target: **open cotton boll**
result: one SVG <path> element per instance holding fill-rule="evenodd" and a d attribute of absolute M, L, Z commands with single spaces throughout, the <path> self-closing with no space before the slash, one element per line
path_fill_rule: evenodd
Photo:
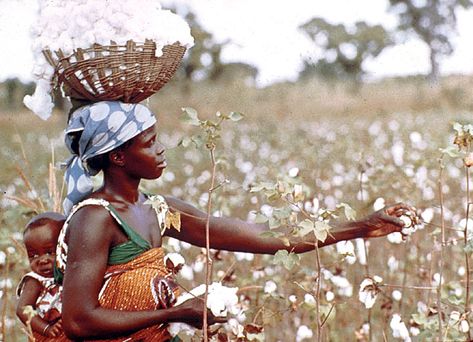
<path fill-rule="evenodd" d="M 207 306 L 215 317 L 225 317 L 229 311 L 232 314 L 238 314 L 241 310 L 238 304 L 238 298 L 237 294 L 238 288 L 232 288 L 224 286 L 221 283 L 215 282 L 209 285 L 207 301 Z M 170 323 L 168 329 L 168 330 L 172 336 L 175 336 L 181 332 L 189 336 L 193 336 L 195 329 L 189 325 L 184 323 Z M 202 284 L 188 292 L 183 294 L 177 298 L 175 306 L 177 306 L 194 297 L 202 296 L 205 292 L 205 284 Z"/>
<path fill-rule="evenodd" d="M 207 306 L 212 312 L 216 316 L 225 317 L 228 311 L 234 314 L 235 310 L 235 307 L 238 302 L 238 297 L 236 294 L 238 290 L 236 287 L 232 288 L 224 286 L 220 283 L 214 282 L 209 287 L 208 291 Z M 205 284 L 202 284 L 187 293 L 185 293 L 177 298 L 176 306 L 192 298 L 200 296 L 205 293 Z"/>
<path fill-rule="evenodd" d="M 54 106 L 50 93 L 50 83 L 44 80 L 38 80 L 36 88 L 34 93 L 32 96 L 28 95 L 24 97 L 23 101 L 26 107 L 28 108 L 41 118 L 41 119 L 46 120 L 51 116 L 52 110 Z"/>
<path fill-rule="evenodd" d="M 194 336 L 196 329 L 189 325 L 185 323 L 175 322 L 177 323 L 170 323 L 168 326 L 168 330 L 171 336 L 174 337 L 180 333 L 184 335 L 190 336 Z"/>

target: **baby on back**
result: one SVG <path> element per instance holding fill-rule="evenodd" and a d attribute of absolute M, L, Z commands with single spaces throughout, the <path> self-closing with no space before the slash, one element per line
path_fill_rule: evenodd
<path fill-rule="evenodd" d="M 30 319 L 30 315 L 25 308 L 30 306 L 36 311 L 36 315 L 31 319 L 30 323 L 34 336 L 37 341 L 42 339 L 53 340 L 57 337 L 63 336 L 62 322 L 61 317 L 61 287 L 54 282 L 54 271 L 56 248 L 59 233 L 65 221 L 65 217 L 59 213 L 47 212 L 36 216 L 31 219 L 26 226 L 23 235 L 23 240 L 28 255 L 31 271 L 24 275 L 19 284 L 17 290 L 17 294 L 19 298 L 17 309 L 17 315 L 22 322 L 26 325 Z"/>

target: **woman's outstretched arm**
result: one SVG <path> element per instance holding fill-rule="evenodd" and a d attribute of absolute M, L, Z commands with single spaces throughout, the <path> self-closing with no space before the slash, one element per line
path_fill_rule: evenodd
<path fill-rule="evenodd" d="M 173 308 L 153 311 L 119 311 L 100 307 L 98 299 L 104 280 L 104 275 L 106 271 L 109 251 L 113 241 L 116 230 L 115 223 L 104 209 L 100 207 L 87 207 L 78 211 L 71 220 L 68 230 L 68 258 L 63 287 L 63 326 L 66 334 L 70 339 L 99 338 L 118 336 L 134 332 L 143 328 L 162 323 L 177 322 L 182 322 L 197 326 L 202 325 L 203 308 L 203 301 L 199 299 L 193 299 Z M 210 325 L 217 320 L 209 312 Z"/>
<path fill-rule="evenodd" d="M 359 221 L 353 221 L 337 224 L 331 231 L 325 242 L 316 242 L 315 237 L 292 238 L 288 247 L 280 239 L 264 237 L 260 235 L 269 229 L 268 224 L 256 224 L 233 218 L 210 217 L 210 248 L 232 251 L 248 252 L 266 254 L 273 254 L 282 249 L 299 253 L 306 252 L 314 249 L 316 244 L 321 247 L 345 240 L 357 238 L 368 238 L 384 236 L 390 233 L 402 231 L 403 223 L 396 216 L 404 210 L 413 210 L 404 204 L 396 204 L 374 213 Z M 166 235 L 201 247 L 205 247 L 205 235 L 206 213 L 185 202 L 168 196 L 166 199 L 171 209 L 181 213 L 181 230 L 167 229 Z"/>

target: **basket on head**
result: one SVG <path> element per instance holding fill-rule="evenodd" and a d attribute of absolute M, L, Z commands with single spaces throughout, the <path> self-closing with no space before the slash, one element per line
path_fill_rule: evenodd
<path fill-rule="evenodd" d="M 73 98 L 93 101 L 116 100 L 128 103 L 137 103 L 147 98 L 158 91 L 171 79 L 183 58 L 186 48 L 178 44 L 166 45 L 161 56 L 156 57 L 156 44 L 152 41 L 148 40 L 143 43 L 137 43 L 130 40 L 124 45 L 118 45 L 113 42 L 107 46 L 96 44 L 89 48 L 75 50 L 73 54 L 67 56 L 60 50 L 55 52 L 55 56 L 49 49 L 44 51 L 47 60 L 55 69 L 54 82 L 55 87 L 62 87 L 65 95 Z"/>

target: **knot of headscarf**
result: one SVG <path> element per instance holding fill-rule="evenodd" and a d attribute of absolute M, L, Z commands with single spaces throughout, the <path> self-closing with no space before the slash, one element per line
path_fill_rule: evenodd
<path fill-rule="evenodd" d="M 155 124 L 156 120 L 153 114 L 146 106 L 139 104 L 128 104 L 115 101 L 103 101 L 79 108 L 72 114 L 65 132 L 65 144 L 73 155 L 68 162 L 65 177 L 67 184 L 67 195 L 62 207 L 67 215 L 73 206 L 92 193 L 93 187 L 92 177 L 99 172 L 92 169 L 86 164 L 89 159 L 113 150 Z M 73 142 L 77 143 L 77 134 L 81 134 L 78 143 L 78 151 L 74 151 L 72 147 Z"/>

